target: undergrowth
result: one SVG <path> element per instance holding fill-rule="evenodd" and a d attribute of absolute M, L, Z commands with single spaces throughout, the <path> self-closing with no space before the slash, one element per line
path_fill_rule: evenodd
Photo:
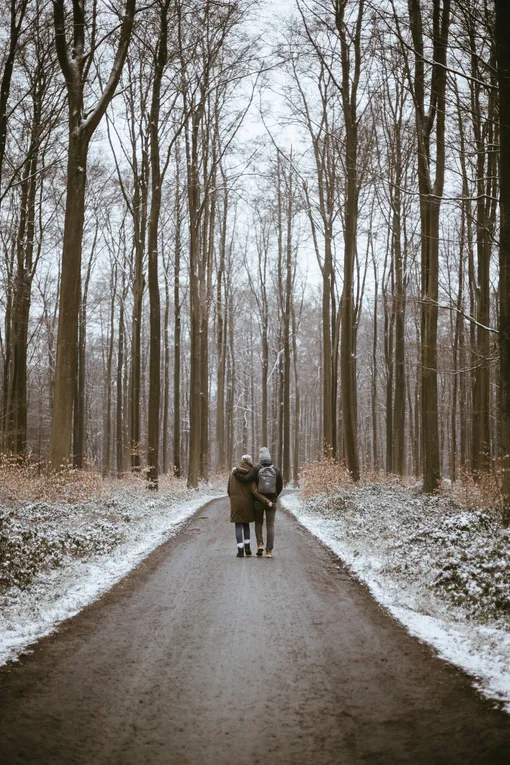
<path fill-rule="evenodd" d="M 11 587 L 26 589 L 38 574 L 64 566 L 73 559 L 85 559 L 92 555 L 108 555 L 124 540 L 130 527 L 150 522 L 151 517 L 163 513 L 177 502 L 192 498 L 195 491 L 188 489 L 185 478 L 178 479 L 171 476 L 159 476 L 159 492 L 150 491 L 144 472 L 137 474 L 128 473 L 119 478 L 103 477 L 96 470 L 67 468 L 57 472 L 50 472 L 41 465 L 27 462 L 22 463 L 4 454 L 0 459 L 0 599 Z M 202 493 L 216 493 L 227 484 L 222 475 L 216 485 L 211 482 L 198 486 Z"/>
<path fill-rule="evenodd" d="M 11 506 L 17 502 L 36 501 L 72 504 L 97 499 L 105 500 L 112 496 L 118 488 L 126 488 L 132 491 L 148 492 L 149 486 L 143 470 L 139 473 L 126 472 L 119 478 L 110 476 L 106 477 L 93 468 L 76 469 L 70 466 L 65 466 L 59 471 L 51 471 L 44 463 L 29 461 L 20 461 L 14 456 L 7 454 L 0 454 L 0 505 Z M 159 475 L 159 492 L 168 493 L 175 497 L 183 497 L 189 495 L 185 477 L 180 479 L 170 475 Z M 198 489 L 209 488 L 225 491 L 229 473 L 214 475 L 208 482 L 200 483 Z"/>
<path fill-rule="evenodd" d="M 450 500 L 457 506 L 464 509 L 497 508 L 502 507 L 501 480 L 501 471 L 496 463 L 491 472 L 476 476 L 465 470 L 459 470 L 457 481 L 443 480 L 437 495 Z M 356 486 L 344 462 L 325 457 L 319 457 L 304 464 L 299 475 L 299 485 L 304 499 L 320 494 L 333 495 L 339 489 L 352 489 Z M 391 486 L 396 485 L 420 488 L 422 479 L 411 475 L 400 476 L 375 469 L 368 469 L 363 472 L 358 486 L 379 485 Z"/>

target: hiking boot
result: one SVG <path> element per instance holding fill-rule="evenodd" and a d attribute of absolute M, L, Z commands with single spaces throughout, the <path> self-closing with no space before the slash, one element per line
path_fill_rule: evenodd
<path fill-rule="evenodd" d="M 244 549 L 246 557 L 247 556 L 251 556 L 252 554 L 250 543 L 244 545 Z"/>
<path fill-rule="evenodd" d="M 244 549 L 242 548 L 238 548 L 238 550 L 237 557 L 240 558 L 244 557 Z"/>
<path fill-rule="evenodd" d="M 270 550 L 266 550 L 266 558 L 272 558 L 272 551 Z"/>
<path fill-rule="evenodd" d="M 263 550 L 264 550 L 263 544 L 258 544 L 257 547 L 257 551 L 256 555 L 260 558 L 263 554 Z"/>

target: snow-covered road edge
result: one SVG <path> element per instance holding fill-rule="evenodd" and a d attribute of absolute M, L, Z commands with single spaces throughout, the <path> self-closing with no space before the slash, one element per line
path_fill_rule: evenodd
<path fill-rule="evenodd" d="M 223 493 L 201 493 L 191 499 L 177 502 L 165 509 L 158 509 L 148 524 L 137 525 L 123 542 L 108 556 L 96 556 L 87 560 L 76 560 L 63 568 L 50 571 L 40 575 L 26 591 L 18 591 L 15 598 L 0 613 L 0 665 L 17 659 L 31 644 L 53 632 L 61 622 L 73 616 L 97 599 L 138 565 L 156 548 L 177 534 L 187 520 L 202 507 L 214 500 L 223 497 Z"/>
<path fill-rule="evenodd" d="M 459 667 L 470 675 L 476 688 L 487 698 L 500 702 L 505 710 L 510 713 L 510 635 L 502 629 L 472 623 L 461 623 L 454 615 L 448 618 L 448 605 L 439 614 L 427 615 L 419 612 L 415 606 L 415 594 L 412 590 L 404 589 L 398 581 L 381 574 L 371 560 L 357 549 L 353 549 L 348 542 L 338 538 L 334 533 L 334 522 L 307 513 L 298 493 L 284 495 L 280 501 L 282 506 L 294 516 L 296 520 L 338 556 L 359 580 L 365 583 L 376 600 L 390 612 L 413 636 L 433 646 L 441 658 Z"/>

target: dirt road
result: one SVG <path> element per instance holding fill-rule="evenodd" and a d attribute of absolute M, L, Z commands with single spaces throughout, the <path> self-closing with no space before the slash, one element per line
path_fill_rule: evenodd
<path fill-rule="evenodd" d="M 278 511 L 274 559 L 237 559 L 232 526 L 228 522 L 227 500 L 216 500 L 199 513 L 176 538 L 155 551 L 140 567 L 96 603 L 65 624 L 57 634 L 40 642 L 19 664 L 0 669 L 0 763 L 48 765 L 255 765 L 356 765 L 360 763 L 416 765 L 510 763 L 510 718 L 479 697 L 463 674 L 434 657 L 431 650 L 411 638 L 372 599 L 364 587 L 352 580 L 331 554 L 282 510 Z"/>

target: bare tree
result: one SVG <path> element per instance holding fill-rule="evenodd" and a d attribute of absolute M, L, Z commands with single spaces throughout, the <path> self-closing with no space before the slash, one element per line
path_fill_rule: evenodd
<path fill-rule="evenodd" d="M 150 303 L 150 345 L 149 378 L 147 477 L 150 486 L 155 489 L 158 485 L 159 453 L 161 334 L 160 299 L 158 273 L 158 233 L 161 204 L 161 187 L 163 175 L 160 164 L 160 134 L 161 89 L 164 71 L 169 59 L 168 44 L 168 15 L 170 0 L 161 0 L 159 11 L 159 33 L 155 56 L 155 67 L 150 115 L 150 155 L 151 177 L 151 205 L 148 235 L 148 279 Z"/>
<path fill-rule="evenodd" d="M 58 97 L 50 84 L 56 68 L 49 36 L 48 24 L 41 17 L 25 49 L 22 62 L 30 88 L 30 117 L 29 140 L 25 161 L 22 166 L 20 183 L 21 193 L 16 249 L 16 269 L 13 277 L 11 323 L 9 335 L 10 342 L 6 421 L 6 445 L 13 453 L 26 456 L 27 436 L 27 360 L 29 329 L 29 318 L 32 295 L 32 283 L 42 250 L 42 230 L 38 231 L 37 208 L 38 196 L 41 195 L 44 176 L 40 171 L 59 116 Z"/>
<path fill-rule="evenodd" d="M 339 160 L 337 148 L 343 129 L 337 115 L 335 91 L 338 92 L 337 83 L 332 73 L 333 62 L 328 60 L 328 53 L 318 43 L 318 31 L 310 22 L 304 9 L 298 5 L 306 37 L 317 60 L 318 68 L 313 82 L 318 98 L 318 114 L 314 113 L 305 85 L 306 79 L 315 70 L 302 63 L 301 49 L 305 41 L 298 38 L 297 47 L 290 58 L 293 76 L 299 99 L 291 99 L 292 112 L 305 126 L 312 144 L 316 178 L 317 213 L 314 212 L 312 191 L 307 179 L 303 179 L 303 185 L 314 248 L 322 278 L 322 345 L 323 365 L 322 424 L 324 453 L 336 458 L 338 453 L 337 418 L 338 374 L 338 355 L 340 316 L 336 303 L 334 249 L 335 223 L 339 215 L 336 193 L 339 182 Z"/>
<path fill-rule="evenodd" d="M 510 8 L 504 0 L 495 0 L 496 18 L 496 54 L 498 70 L 499 98 L 500 162 L 500 245 L 499 264 L 500 268 L 499 287 L 500 370 L 500 416 L 502 463 L 503 517 L 505 525 L 510 525 L 510 42 Z"/>
<path fill-rule="evenodd" d="M 23 25 L 25 18 L 28 5 L 28 0 L 10 0 L 9 5 L 9 31 L 7 53 L 0 83 L 0 183 L 2 181 L 5 151 L 7 138 L 7 131 L 9 115 L 8 111 L 8 107 L 13 71 Z"/>
<path fill-rule="evenodd" d="M 80 294 L 80 277 L 85 204 L 87 158 L 90 141 L 115 93 L 127 53 L 133 25 L 136 0 L 126 0 L 112 69 L 99 99 L 92 109 L 85 105 L 85 90 L 98 44 L 97 33 L 97 5 L 93 4 L 88 52 L 86 46 L 87 17 L 84 2 L 74 2 L 72 13 L 73 44 L 68 44 L 65 0 L 53 0 L 56 48 L 61 69 L 66 82 L 69 112 L 69 132 L 66 213 L 62 257 L 62 273 L 59 303 L 59 317 L 55 382 L 55 405 L 53 411 L 50 445 L 50 461 L 53 469 L 60 469 L 69 457 L 72 430 L 73 397 L 75 384 Z"/>
<path fill-rule="evenodd" d="M 421 327 L 421 389 L 422 443 L 427 446 L 423 450 L 424 491 L 433 493 L 438 487 L 441 479 L 438 419 L 438 376 L 437 353 L 439 236 L 440 209 L 445 177 L 445 126 L 446 60 L 450 20 L 450 0 L 432 0 L 432 63 L 428 65 L 425 50 L 424 4 L 422 0 L 409 0 L 409 18 L 414 58 L 414 71 L 411 70 L 397 12 L 393 4 L 397 32 L 402 43 L 403 59 L 412 94 L 415 110 L 418 151 L 418 174 L 420 197 L 421 235 L 421 292 L 422 304 Z M 428 103 L 426 103 L 427 80 L 426 67 L 430 68 L 430 83 Z M 434 139 L 435 145 L 435 158 L 432 154 L 431 143 Z"/>

